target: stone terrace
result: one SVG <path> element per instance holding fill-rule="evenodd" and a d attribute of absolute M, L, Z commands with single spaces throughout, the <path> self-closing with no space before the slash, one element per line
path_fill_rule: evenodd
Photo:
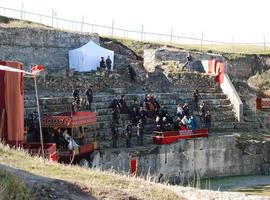
<path fill-rule="evenodd" d="M 207 90 L 200 89 L 201 100 L 205 100 L 208 108 L 212 114 L 212 132 L 218 133 L 240 131 L 253 131 L 258 128 L 258 122 L 237 122 L 235 118 L 231 103 L 227 98 L 219 89 L 213 88 L 207 88 Z M 97 132 L 103 140 L 109 141 L 110 137 L 110 133 L 111 109 L 108 107 L 115 95 L 102 93 L 104 94 L 98 94 L 94 96 L 92 107 L 97 114 Z M 162 107 L 167 107 L 170 114 L 174 115 L 176 110 L 176 105 L 179 103 L 191 102 L 193 91 L 187 89 L 172 93 L 153 93 Z M 40 98 L 41 111 L 48 113 L 62 112 L 71 110 L 71 103 L 72 97 L 56 97 L 50 98 Z M 32 112 L 36 109 L 35 104 L 35 99 L 31 96 L 25 96 L 25 115 L 26 115 Z M 143 100 L 145 93 L 141 93 L 139 94 L 125 94 L 128 105 L 132 105 L 133 99 Z M 150 137 L 152 130 L 153 119 L 147 119 L 146 130 L 146 134 Z M 92 127 L 88 127 L 86 135 L 87 141 L 91 140 L 93 136 Z M 120 124 L 124 127 L 124 123 L 128 118 L 128 114 L 121 114 Z M 200 122 L 198 112 L 194 112 L 198 122 Z M 121 134 L 124 130 L 120 128 L 119 130 Z M 85 98 L 81 104 L 85 105 Z"/>

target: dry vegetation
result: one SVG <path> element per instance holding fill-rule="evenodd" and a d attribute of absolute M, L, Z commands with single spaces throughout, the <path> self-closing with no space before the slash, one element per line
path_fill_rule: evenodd
<path fill-rule="evenodd" d="M 258 199 L 254 197 L 249 197 L 239 193 L 230 193 L 226 192 L 224 193 L 212 191 L 201 190 L 190 188 L 153 183 L 148 180 L 144 180 L 140 178 L 126 177 L 128 176 L 116 174 L 112 172 L 104 172 L 97 170 L 82 169 L 82 168 L 75 166 L 66 166 L 56 163 L 48 161 L 44 164 L 41 158 L 32 158 L 22 151 L 18 151 L 10 149 L 7 147 L 0 144 L 0 163 L 3 166 L 8 166 L 16 170 L 12 174 L 16 175 L 16 171 L 24 172 L 26 174 L 32 178 L 30 178 L 23 174 L 24 182 L 35 179 L 35 186 L 42 184 L 49 180 L 57 181 L 57 186 L 63 182 L 77 186 L 80 190 L 89 195 L 89 198 L 104 199 L 134 199 L 132 200 L 141 199 L 153 200 L 180 199 L 178 200 L 187 199 L 205 199 L 209 200 L 214 199 Z M 0 181 L 0 187 L 3 186 L 3 182 L 7 183 L 11 182 L 12 188 L 6 193 L 12 192 L 13 188 L 19 188 L 18 191 L 22 191 L 21 195 L 27 199 L 28 192 L 25 189 L 18 181 L 14 181 L 13 177 L 4 174 L 8 181 Z M 67 191 L 70 196 L 74 190 L 74 189 Z"/>
<path fill-rule="evenodd" d="M 3 171 L 0 170 L 0 200 L 5 200 L 9 199 L 18 200 L 26 200 L 30 199 L 30 195 L 25 186 L 22 182 L 18 180 L 18 178 L 7 172 Z"/>

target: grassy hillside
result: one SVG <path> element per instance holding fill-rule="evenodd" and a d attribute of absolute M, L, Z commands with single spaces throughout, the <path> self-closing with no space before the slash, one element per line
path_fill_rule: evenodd
<path fill-rule="evenodd" d="M 116 174 L 112 172 L 104 172 L 97 170 L 84 169 L 76 166 L 67 166 L 52 162 L 46 161 L 45 165 L 41 158 L 33 158 L 21 151 L 12 150 L 7 147 L 0 144 L 0 192 L 0 196 L 13 194 L 16 189 L 16 195 L 13 199 L 29 199 L 29 191 L 32 199 L 54 199 L 67 198 L 79 200 L 86 199 L 123 199 L 135 200 L 139 199 L 156 200 L 164 200 L 168 199 L 172 200 L 197 199 L 205 199 L 209 200 L 214 199 L 234 199 L 238 198 L 245 199 L 250 199 L 249 197 L 239 193 L 234 193 L 209 191 L 170 185 L 159 184 L 139 178 L 128 177 L 123 175 Z M 20 181 L 27 185 L 27 189 L 22 185 Z M 11 177 L 6 171 L 13 174 Z M 8 189 L 2 192 L 3 187 Z M 84 195 L 84 199 L 79 197 Z"/>
<path fill-rule="evenodd" d="M 143 41 L 133 40 L 132 39 L 113 37 L 115 38 L 109 38 L 123 44 L 137 53 L 138 55 L 143 56 L 143 49 L 146 48 L 152 47 L 156 48 L 157 47 L 166 46 L 195 51 L 213 53 L 224 53 L 235 54 L 237 55 L 232 55 L 232 57 L 237 57 L 242 55 L 239 54 L 270 54 L 270 48 L 269 46 L 257 45 L 237 44 L 233 45 L 211 44 L 203 44 L 202 48 L 200 44 L 174 44 L 158 42 Z M 102 36 L 105 37 L 106 39 L 106 36 Z"/>
<path fill-rule="evenodd" d="M 30 199 L 30 195 L 24 184 L 17 178 L 11 174 L 7 172 L 3 171 L 0 170 L 0 200 L 5 200 L 9 199 L 18 200 L 26 200 Z"/>

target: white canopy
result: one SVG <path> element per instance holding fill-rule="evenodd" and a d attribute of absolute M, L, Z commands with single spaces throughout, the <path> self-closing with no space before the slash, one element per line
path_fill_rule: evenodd
<path fill-rule="evenodd" d="M 91 41 L 79 48 L 72 50 L 69 51 L 69 65 L 70 69 L 74 69 L 75 71 L 84 72 L 90 71 L 92 70 L 96 70 L 100 63 L 101 57 L 104 57 L 104 61 L 109 55 L 112 62 L 112 67 L 110 68 L 113 68 L 114 56 L 114 51 L 113 51 L 103 48 L 92 41 Z"/>

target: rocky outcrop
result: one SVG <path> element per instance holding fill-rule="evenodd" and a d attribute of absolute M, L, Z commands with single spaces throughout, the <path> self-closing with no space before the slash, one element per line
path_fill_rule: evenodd
<path fill-rule="evenodd" d="M 227 54 L 223 54 L 228 64 L 228 73 L 232 79 L 247 79 L 257 73 L 261 73 L 266 70 L 270 69 L 270 56 L 268 55 L 249 55 Z"/>

